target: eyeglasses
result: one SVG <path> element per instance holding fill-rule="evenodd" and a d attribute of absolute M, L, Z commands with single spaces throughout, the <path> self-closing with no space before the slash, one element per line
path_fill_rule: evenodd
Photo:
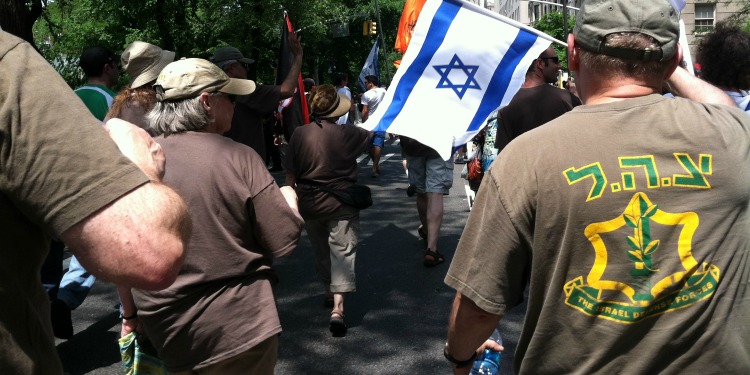
<path fill-rule="evenodd" d="M 540 57 L 539 59 L 547 61 L 545 60 L 549 59 L 552 60 L 555 64 L 559 64 L 559 57 L 557 56 L 553 56 L 551 57 Z"/>

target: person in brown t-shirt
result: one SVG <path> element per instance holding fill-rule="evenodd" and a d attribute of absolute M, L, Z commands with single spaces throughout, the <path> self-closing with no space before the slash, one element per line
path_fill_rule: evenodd
<path fill-rule="evenodd" d="M 290 187 L 279 189 L 259 155 L 248 147 L 221 136 L 231 126 L 234 95 L 248 95 L 256 87 L 253 81 L 230 78 L 214 64 L 202 59 L 177 60 L 166 66 L 155 83 L 158 101 L 149 115 L 149 123 L 166 155 L 165 183 L 175 189 L 186 201 L 193 218 L 194 230 L 188 246 L 186 259 L 175 282 L 167 289 L 157 292 L 133 290 L 138 318 L 170 373 L 179 374 L 203 371 L 218 373 L 237 373 L 272 374 L 277 354 L 278 338 L 281 328 L 272 289 L 277 279 L 272 267 L 273 259 L 290 254 L 296 248 L 303 222 L 296 209 L 296 195 Z"/>
<path fill-rule="evenodd" d="M 290 140 L 289 147 L 286 185 L 295 186 L 299 197 L 300 212 L 305 220 L 306 231 L 315 250 L 317 275 L 326 287 L 326 306 L 333 306 L 328 327 L 335 336 L 345 335 L 347 326 L 344 321 L 344 294 L 356 291 L 354 268 L 359 230 L 359 210 L 342 203 L 331 194 L 318 188 L 320 185 L 343 190 L 357 182 L 357 157 L 366 150 L 372 139 L 372 133 L 350 125 L 337 125 L 335 121 L 350 110 L 351 106 L 349 99 L 338 93 L 332 85 L 320 85 L 311 97 L 311 109 L 315 122 L 297 129 Z"/>

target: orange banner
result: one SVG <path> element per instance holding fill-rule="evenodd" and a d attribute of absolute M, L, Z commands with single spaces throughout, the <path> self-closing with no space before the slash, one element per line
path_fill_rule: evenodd
<path fill-rule="evenodd" d="M 426 0 L 406 0 L 403 12 L 399 24 L 398 32 L 394 49 L 404 54 L 411 39 L 412 33 L 417 20 Z"/>

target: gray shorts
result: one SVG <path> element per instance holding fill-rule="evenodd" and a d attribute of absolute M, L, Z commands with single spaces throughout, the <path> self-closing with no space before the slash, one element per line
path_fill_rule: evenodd
<path fill-rule="evenodd" d="M 408 166 L 409 184 L 415 186 L 417 193 L 437 193 L 448 194 L 453 182 L 453 174 L 454 164 L 452 158 L 446 161 L 439 157 L 430 159 L 406 155 Z"/>

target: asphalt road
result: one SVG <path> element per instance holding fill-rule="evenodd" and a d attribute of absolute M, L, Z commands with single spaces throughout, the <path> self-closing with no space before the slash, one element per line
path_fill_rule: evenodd
<path fill-rule="evenodd" d="M 283 330 L 275 374 L 446 374 L 451 372 L 442 354 L 451 302 L 455 292 L 444 284 L 443 280 L 469 213 L 465 181 L 458 176 L 463 165 L 457 164 L 454 173 L 454 185 L 444 202 L 445 214 L 438 248 L 446 257 L 446 262 L 435 268 L 427 268 L 422 265 L 424 245 L 417 235 L 418 218 L 414 199 L 406 196 L 407 179 L 402 166 L 398 143 L 388 140 L 381 163 L 381 175 L 377 178 L 370 177 L 370 158 L 363 156 L 360 162 L 360 182 L 372 187 L 374 206 L 361 212 L 361 234 L 357 257 L 357 291 L 346 298 L 346 317 L 349 328 L 346 337 L 332 337 L 327 327 L 330 309 L 323 307 L 323 287 L 315 277 L 312 251 L 305 232 L 296 251 L 289 257 L 278 260 L 274 265 L 280 279 L 276 291 Z M 66 374 L 123 374 L 117 342 L 120 328 L 116 306 L 118 302 L 115 287 L 110 283 L 97 281 L 89 297 L 73 314 L 75 336 L 69 341 L 57 340 L 57 346 Z M 513 374 L 513 354 L 523 319 L 524 306 L 519 306 L 503 319 L 500 329 L 506 349 L 502 357 L 502 374 Z M 273 174 L 281 183 L 284 173 L 278 172 Z"/>

